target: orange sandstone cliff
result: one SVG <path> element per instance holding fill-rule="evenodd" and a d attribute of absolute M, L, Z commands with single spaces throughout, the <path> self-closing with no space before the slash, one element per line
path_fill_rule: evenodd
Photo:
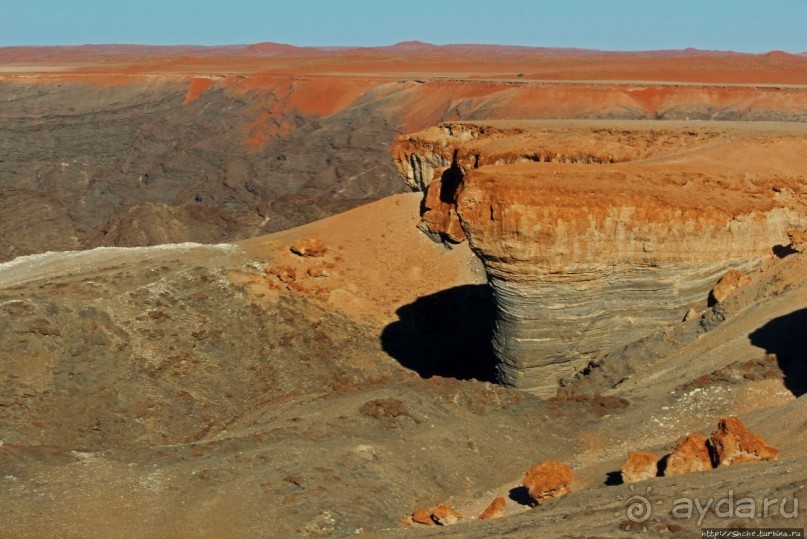
<path fill-rule="evenodd" d="M 799 160 L 807 149 L 807 126 L 796 124 L 633 122 L 590 122 L 585 126 L 572 122 L 447 123 L 400 139 L 394 152 L 399 171 L 409 183 L 426 189 L 421 227 L 433 237 L 456 243 L 466 238 L 485 266 L 498 308 L 493 343 L 499 362 L 498 377 L 506 383 L 548 395 L 555 391 L 560 381 L 610 352 L 681 318 L 689 307 L 705 307 L 710 289 L 730 267 L 750 270 L 774 255 L 776 245 L 787 244 L 787 229 L 807 223 L 807 182 Z"/>

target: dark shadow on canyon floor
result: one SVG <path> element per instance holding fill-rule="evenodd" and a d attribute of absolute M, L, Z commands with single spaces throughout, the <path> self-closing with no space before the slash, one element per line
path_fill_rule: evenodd
<path fill-rule="evenodd" d="M 798 252 L 792 245 L 787 245 L 787 246 L 779 244 L 780 245 L 776 245 L 772 248 L 774 255 L 781 259 L 785 257 Z"/>
<path fill-rule="evenodd" d="M 606 473 L 606 478 L 603 484 L 607 486 L 617 486 L 623 484 L 624 482 L 621 471 L 614 471 Z"/>
<path fill-rule="evenodd" d="M 807 393 L 807 348 L 804 341 L 807 334 L 807 309 L 801 309 L 786 315 L 773 319 L 749 335 L 749 339 L 753 345 L 763 348 L 768 352 L 776 355 L 779 367 L 783 373 L 785 386 L 797 397 Z"/>
<path fill-rule="evenodd" d="M 435 375 L 465 380 L 474 378 L 483 381 L 495 382 L 495 360 L 491 344 L 495 307 L 490 287 L 486 284 L 460 286 L 423 297 L 398 309 L 397 313 L 399 320 L 385 327 L 380 338 L 383 349 L 403 366 L 413 370 L 426 379 Z"/>
<path fill-rule="evenodd" d="M 529 494 L 529 490 L 524 486 L 518 486 L 511 489 L 508 494 L 508 498 L 514 502 L 520 505 L 525 506 L 532 506 L 533 502 Z"/>

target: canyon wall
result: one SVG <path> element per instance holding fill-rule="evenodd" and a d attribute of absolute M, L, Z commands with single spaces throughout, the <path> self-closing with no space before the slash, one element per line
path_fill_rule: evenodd
<path fill-rule="evenodd" d="M 294 227 L 406 189 L 395 177 L 387 145 L 398 122 L 395 112 L 379 107 L 371 95 L 364 101 L 358 99 L 364 90 L 345 83 L 322 104 L 322 84 L 295 81 L 287 76 L 206 78 L 178 76 L 40 76 L 0 77 L 0 208 L 0 260 L 48 250 L 88 248 L 104 245 L 133 246 L 189 241 L 212 243 L 239 239 Z"/>
<path fill-rule="evenodd" d="M 79 69 L 74 66 L 29 73 L 27 67 L 0 68 L 0 249 L 0 260 L 48 250 L 80 249 L 104 245 L 135 246 L 184 241 L 209 242 L 232 241 L 293 227 L 405 190 L 389 161 L 389 147 L 397 133 L 418 130 L 442 121 L 462 119 L 563 118 L 651 118 L 807 120 L 807 97 L 801 89 L 787 86 L 728 86 L 595 82 L 558 82 L 457 78 L 385 74 L 378 64 L 354 65 L 355 74 L 335 74 L 326 54 L 315 63 L 282 56 L 272 61 L 303 64 L 264 73 L 272 64 L 267 58 L 233 59 L 230 64 L 202 58 L 167 59 L 118 64 L 102 63 Z M 420 189 L 435 167 L 444 167 L 452 156 L 439 154 L 438 163 L 418 162 L 409 184 Z M 525 159 L 562 158 L 530 153 Z M 433 64 L 416 65 L 420 71 Z"/>
<path fill-rule="evenodd" d="M 427 186 L 422 229 L 449 242 L 468 241 L 485 266 L 497 305 L 493 345 L 499 360 L 498 375 L 502 382 L 551 396 L 561 381 L 600 357 L 663 326 L 680 321 L 689 308 L 705 309 L 709 290 L 730 267 L 748 271 L 774 256 L 774 246 L 788 243 L 787 230 L 807 224 L 807 187 L 797 159 L 807 151 L 807 126 L 791 126 L 792 132 L 766 131 L 764 127 L 745 124 L 713 124 L 701 127 L 632 123 L 583 126 L 565 123 L 507 125 L 495 124 L 448 124 L 400 139 L 395 158 L 403 177 Z"/>

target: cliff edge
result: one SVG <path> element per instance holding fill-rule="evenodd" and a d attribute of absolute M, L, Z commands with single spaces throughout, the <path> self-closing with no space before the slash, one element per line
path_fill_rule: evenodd
<path fill-rule="evenodd" d="M 689 309 L 704 310 L 713 285 L 730 269 L 748 271 L 777 256 L 788 242 L 787 230 L 807 225 L 807 185 L 797 157 L 807 151 L 807 128 L 801 125 L 641 122 L 590 122 L 585 126 L 572 122 L 448 123 L 400 139 L 394 152 L 398 169 L 410 184 L 426 190 L 420 227 L 434 238 L 456 243 L 466 239 L 485 267 L 497 306 L 493 345 L 499 361 L 498 376 L 503 383 L 552 396 L 560 382 L 604 355 L 682 318 Z"/>

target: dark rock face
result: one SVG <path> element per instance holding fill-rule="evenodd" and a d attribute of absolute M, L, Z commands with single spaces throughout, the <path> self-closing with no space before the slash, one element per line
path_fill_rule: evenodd
<path fill-rule="evenodd" d="M 395 118 L 371 98 L 327 117 L 304 117 L 292 108 L 275 113 L 271 122 L 287 127 L 258 147 L 247 143 L 251 123 L 272 94 L 267 90 L 238 93 L 220 83 L 184 106 L 188 82 L 165 78 L 104 86 L 74 83 L 41 82 L 35 84 L 4 82 L 0 86 L 0 189 L 4 189 L 3 206 L 16 206 L 23 211 L 4 211 L 0 223 L 0 260 L 48 250 L 115 245 L 131 246 L 195 240 L 206 242 L 229 241 L 296 226 L 405 189 L 393 171 L 387 148 Z M 18 238 L 12 231 L 26 228 L 25 238 Z"/>
<path fill-rule="evenodd" d="M 42 251 L 55 251 L 72 250 L 78 248 L 78 239 L 70 232 L 75 230 L 75 224 L 65 206 L 58 200 L 41 191 L 29 189 L 0 189 L 0 260 L 7 260 L 22 255 Z"/>

